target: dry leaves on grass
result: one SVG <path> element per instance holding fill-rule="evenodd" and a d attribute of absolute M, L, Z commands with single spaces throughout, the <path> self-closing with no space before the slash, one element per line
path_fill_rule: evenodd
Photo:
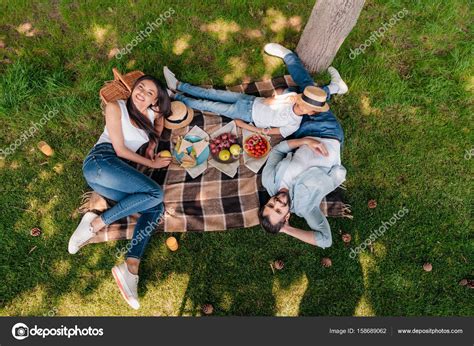
<path fill-rule="evenodd" d="M 34 237 L 37 237 L 41 235 L 42 233 L 41 229 L 40 229 L 36 227 L 30 230 L 30 235 Z"/>
<path fill-rule="evenodd" d="M 424 271 L 429 272 L 431 272 L 433 268 L 431 263 L 428 262 L 424 264 L 423 267 Z"/>
<path fill-rule="evenodd" d="M 350 234 L 346 233 L 342 235 L 342 238 L 343 242 L 347 244 L 350 243 L 350 242 L 352 238 Z"/>
<path fill-rule="evenodd" d="M 206 315 L 210 315 L 212 314 L 214 309 L 212 305 L 210 304 L 204 304 L 202 307 L 202 312 Z"/>
<path fill-rule="evenodd" d="M 377 203 L 376 200 L 372 199 L 368 201 L 368 207 L 369 209 L 373 209 L 377 207 Z"/>
<path fill-rule="evenodd" d="M 108 54 L 108 59 L 110 60 L 114 58 L 120 51 L 119 49 L 115 47 L 116 48 L 111 49 Z"/>
<path fill-rule="evenodd" d="M 32 24 L 29 22 L 25 22 L 17 27 L 16 29 L 19 33 L 28 37 L 32 37 L 38 34 L 39 32 L 37 29 L 33 28 Z"/>
<path fill-rule="evenodd" d="M 321 264 L 322 266 L 327 268 L 332 266 L 332 260 L 330 258 L 326 257 L 325 257 L 321 259 Z"/>
<path fill-rule="evenodd" d="M 273 264 L 274 268 L 278 270 L 282 270 L 284 267 L 284 262 L 281 260 L 275 260 Z"/>

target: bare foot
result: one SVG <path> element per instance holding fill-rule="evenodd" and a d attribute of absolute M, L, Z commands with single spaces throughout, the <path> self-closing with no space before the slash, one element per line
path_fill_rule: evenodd
<path fill-rule="evenodd" d="M 129 272 L 135 275 L 138 275 L 138 272 L 140 261 L 139 259 L 133 258 L 129 257 L 131 258 L 127 258 L 126 261 Z"/>

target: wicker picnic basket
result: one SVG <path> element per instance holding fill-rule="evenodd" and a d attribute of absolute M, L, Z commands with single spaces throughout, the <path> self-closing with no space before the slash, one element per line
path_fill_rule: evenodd
<path fill-rule="evenodd" d="M 133 85 L 138 78 L 144 75 L 144 73 L 140 71 L 133 71 L 123 75 L 115 68 L 113 69 L 114 80 L 106 83 L 100 90 L 99 94 L 101 98 L 103 105 L 114 101 L 127 99 L 130 95 Z"/>

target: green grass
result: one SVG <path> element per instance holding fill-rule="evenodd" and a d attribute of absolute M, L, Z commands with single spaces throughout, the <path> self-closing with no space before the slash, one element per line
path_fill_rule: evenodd
<path fill-rule="evenodd" d="M 103 83 L 112 78 L 112 66 L 122 71 L 140 69 L 161 78 L 165 63 L 184 80 L 194 83 L 236 84 L 247 77 L 254 80 L 286 73 L 282 64 L 263 56 L 263 43 L 276 40 L 294 49 L 302 32 L 295 26 L 273 27 L 275 18 L 287 19 L 297 16 L 304 28 L 314 1 L 205 1 L 168 2 L 151 0 L 147 5 L 137 1 L 13 1 L 0 1 L 0 38 L 6 45 L 0 49 L 0 149 L 8 146 L 51 109 L 60 113 L 4 160 L 0 160 L 1 195 L 0 200 L 0 315 L 199 315 L 202 303 L 213 303 L 216 315 L 287 315 L 470 316 L 474 314 L 473 292 L 457 284 L 460 279 L 474 276 L 474 247 L 472 225 L 472 178 L 474 157 L 468 161 L 463 155 L 474 146 L 472 131 L 473 54 L 471 8 L 462 0 L 398 1 L 368 1 L 354 30 L 343 44 L 334 62 L 350 86 L 349 94 L 335 98 L 332 105 L 346 132 L 343 161 L 348 170 L 347 197 L 355 219 L 330 219 L 335 244 L 324 251 L 283 235 L 272 237 L 257 228 L 205 234 L 179 234 L 180 250 L 172 254 L 165 249 L 165 235 L 155 235 L 143 261 L 139 291 L 143 308 L 137 312 L 128 309 L 119 294 L 109 270 L 117 261 L 114 255 L 123 242 L 87 246 L 76 256 L 67 255 L 67 240 L 78 222 L 79 196 L 88 189 L 81 173 L 82 161 L 104 128 L 97 92 Z M 352 233 L 354 247 L 405 205 L 410 212 L 376 241 L 373 252 L 366 251 L 352 261 L 338 231 Z M 172 5 L 176 14 L 120 60 L 106 58 L 110 49 L 123 46 Z M 394 14 L 405 7 L 410 13 L 354 60 L 349 59 L 350 50 L 357 47 Z M 48 160 L 35 148 L 38 141 L 47 140 L 57 153 Z M 285 269 L 273 274 L 268 263 L 277 258 L 285 260 Z M 28 21 L 36 31 L 31 37 L 18 33 L 17 28 Z M 213 24 L 229 31 L 227 38 L 208 30 Z M 30 237 L 29 229 L 36 226 L 44 229 L 41 238 Z M 321 257 L 332 257 L 332 268 L 320 267 Z M 432 273 L 422 271 L 423 262 L 433 263 Z M 377 199 L 377 209 L 367 209 L 368 199 Z M 315 76 L 318 82 L 328 82 L 327 74 Z M 249 30 L 260 30 L 261 37 L 249 36 Z M 306 227 L 301 220 L 293 219 L 294 224 Z M 52 170 L 59 163 L 63 171 Z"/>

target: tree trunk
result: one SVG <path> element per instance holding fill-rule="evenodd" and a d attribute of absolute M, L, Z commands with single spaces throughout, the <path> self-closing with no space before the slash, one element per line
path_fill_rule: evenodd
<path fill-rule="evenodd" d="M 326 70 L 332 62 L 338 50 L 356 23 L 364 4 L 365 0 L 317 0 L 310 17 L 297 46 L 296 51 L 303 62 L 310 72 L 320 72 Z"/>

